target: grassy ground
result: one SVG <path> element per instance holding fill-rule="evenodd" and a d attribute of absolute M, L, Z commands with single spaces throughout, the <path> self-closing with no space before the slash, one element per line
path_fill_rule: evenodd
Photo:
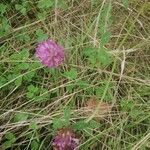
<path fill-rule="evenodd" d="M 74 129 L 80 138 L 80 144 L 79 149 L 84 150 L 146 150 L 150 149 L 150 60 L 150 2 L 147 0 L 115 0 L 60 0 L 43 0 L 39 1 L 11 0 L 1 0 L 0 7 L 0 18 L 1 22 L 0 29 L 0 91 L 0 149 L 29 150 L 48 150 L 52 149 L 52 139 L 57 129 L 64 127 L 70 127 Z M 54 40 L 65 47 L 65 62 L 58 69 L 47 68 L 41 65 L 34 55 L 37 43 L 49 38 Z M 91 113 L 85 110 L 85 106 L 89 105 L 89 99 L 94 101 L 96 96 L 98 104 Z M 103 101 L 104 108 L 99 104 Z"/>

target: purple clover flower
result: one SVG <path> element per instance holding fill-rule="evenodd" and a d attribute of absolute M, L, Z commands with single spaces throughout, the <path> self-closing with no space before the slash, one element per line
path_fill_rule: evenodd
<path fill-rule="evenodd" d="M 77 148 L 79 144 L 79 139 L 77 138 L 76 137 L 74 132 L 70 129 L 60 129 L 55 137 L 53 141 L 53 144 L 54 150 L 77 150 Z"/>
<path fill-rule="evenodd" d="M 38 59 L 39 59 L 42 64 L 46 66 L 51 68 L 56 67 L 57 67 L 63 62 L 64 58 L 64 48 L 62 47 L 52 40 L 48 39 L 48 40 L 42 42 L 38 44 L 37 49 L 36 47 L 36 52 L 35 54 Z"/>

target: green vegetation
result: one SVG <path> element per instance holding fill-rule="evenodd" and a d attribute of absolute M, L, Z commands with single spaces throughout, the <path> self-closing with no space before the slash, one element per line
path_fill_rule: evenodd
<path fill-rule="evenodd" d="M 0 149 L 23 150 L 48 150 L 52 149 L 52 141 L 57 129 L 65 127 L 70 127 L 76 131 L 80 138 L 80 145 L 79 149 L 84 150 L 146 150 L 150 149 L 150 43 L 150 2 L 142 0 L 55 0 L 1 0 L 0 5 L 0 104 Z M 35 49 L 38 43 L 49 38 L 55 40 L 65 48 L 65 61 L 59 68 L 49 68 L 42 66 L 35 56 Z M 95 118 L 99 106 L 91 113 L 85 113 L 86 101 L 95 96 L 98 100 L 108 104 L 112 107 L 111 112 L 107 112 L 103 118 L 99 113 L 99 119 Z"/>

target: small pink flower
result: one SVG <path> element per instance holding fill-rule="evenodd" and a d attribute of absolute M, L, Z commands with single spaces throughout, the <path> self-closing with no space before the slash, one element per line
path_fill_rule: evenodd
<path fill-rule="evenodd" d="M 65 128 L 58 130 L 58 132 L 55 137 L 53 142 L 53 146 L 54 150 L 76 150 L 79 148 L 77 148 L 79 145 L 79 139 L 78 139 L 73 131 L 73 130 Z"/>
<path fill-rule="evenodd" d="M 37 48 L 36 49 L 36 54 L 35 52 L 36 57 L 40 60 L 42 64 L 46 66 L 51 68 L 52 67 L 58 67 L 64 60 L 64 48 L 62 47 L 52 40 L 48 39 L 48 40 L 42 42 L 38 44 Z"/>

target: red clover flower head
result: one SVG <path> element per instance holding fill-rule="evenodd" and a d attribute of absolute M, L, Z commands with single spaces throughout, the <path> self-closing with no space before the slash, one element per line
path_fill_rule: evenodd
<path fill-rule="evenodd" d="M 65 128 L 61 129 L 60 129 L 56 135 L 53 141 L 53 144 L 54 150 L 77 150 L 77 148 L 79 144 L 79 140 L 80 139 L 76 138 L 75 132 L 74 134 L 73 130 Z"/>
<path fill-rule="evenodd" d="M 63 62 L 64 58 L 64 48 L 52 40 L 48 39 L 48 40 L 42 42 L 38 44 L 37 49 L 36 47 L 36 52 L 35 54 L 37 58 L 38 58 L 43 65 L 48 67 L 53 68 L 57 67 Z"/>

